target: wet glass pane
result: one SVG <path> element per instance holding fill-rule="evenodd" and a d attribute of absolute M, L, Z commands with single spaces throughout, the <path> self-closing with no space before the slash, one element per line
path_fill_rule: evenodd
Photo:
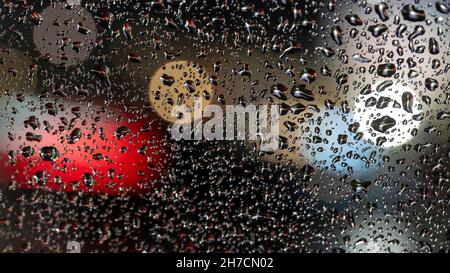
<path fill-rule="evenodd" d="M 196 1 L 168 0 L 154 1 L 90 0 L 50 1 L 4 0 L 0 7 L 0 252 L 331 252 L 445 252 L 449 251 L 450 119 L 450 2 L 441 0 L 423 1 L 364 0 Z"/>

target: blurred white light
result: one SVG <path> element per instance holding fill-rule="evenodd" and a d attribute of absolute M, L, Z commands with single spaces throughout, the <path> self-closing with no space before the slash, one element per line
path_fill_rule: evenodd
<path fill-rule="evenodd" d="M 375 145 L 379 137 L 384 137 L 388 140 L 382 144 L 382 147 L 388 148 L 401 145 L 409 141 L 413 138 L 412 131 L 420 125 L 420 121 L 413 120 L 413 116 L 421 113 L 421 111 L 417 109 L 417 100 L 415 92 L 406 86 L 402 86 L 398 84 L 395 84 L 381 92 L 374 90 L 371 94 L 365 95 L 359 95 L 356 100 L 354 107 L 354 116 L 353 120 L 360 123 L 359 131 L 364 133 L 363 138 L 372 144 Z M 396 123 L 395 125 L 384 133 L 375 130 L 371 125 L 374 120 L 379 119 L 384 116 L 388 116 L 394 119 Z M 406 92 L 410 92 L 413 96 L 412 114 L 408 112 L 403 108 L 402 95 Z M 367 107 L 366 102 L 370 99 L 379 102 L 384 99 L 389 101 L 386 107 L 381 108 L 377 105 Z M 380 82 L 374 85 L 376 88 L 380 83 Z"/>

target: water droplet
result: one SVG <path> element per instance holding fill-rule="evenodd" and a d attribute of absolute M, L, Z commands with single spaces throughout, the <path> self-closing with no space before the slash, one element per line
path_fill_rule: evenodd
<path fill-rule="evenodd" d="M 338 45 L 342 45 L 343 43 L 342 39 L 343 37 L 343 32 L 340 26 L 333 26 L 330 33 L 331 37 L 336 44 Z"/>
<path fill-rule="evenodd" d="M 390 63 L 385 63 L 387 64 L 380 64 L 377 69 L 377 74 L 382 77 L 389 77 L 393 76 L 396 72 L 396 68 L 394 64 Z"/>
<path fill-rule="evenodd" d="M 283 101 L 287 100 L 287 95 L 288 89 L 285 85 L 281 84 L 274 84 L 276 85 L 272 85 L 271 90 L 271 94 L 278 99 L 283 100 Z"/>
<path fill-rule="evenodd" d="M 68 142 L 69 144 L 73 144 L 77 142 L 81 137 L 82 133 L 81 135 L 81 129 L 77 128 L 75 128 L 75 130 L 74 128 L 68 137 Z"/>
<path fill-rule="evenodd" d="M 381 133 L 386 133 L 388 130 L 396 125 L 396 120 L 388 116 L 384 116 L 371 122 L 371 127 L 375 130 Z"/>
<path fill-rule="evenodd" d="M 403 108 L 406 112 L 411 113 L 412 113 L 413 104 L 414 98 L 412 93 L 410 92 L 404 92 L 402 95 L 402 102 Z"/>
<path fill-rule="evenodd" d="M 401 11 L 402 14 L 404 19 L 412 22 L 416 22 L 423 21 L 426 19 L 426 15 L 424 10 L 419 10 L 415 5 L 411 4 L 408 4 L 404 6 Z"/>
<path fill-rule="evenodd" d="M 118 139 L 120 140 L 121 139 L 127 135 L 131 132 L 129 128 L 126 126 L 122 126 L 118 128 L 117 128 L 115 132 L 116 133 L 114 133 L 117 138 Z"/>
<path fill-rule="evenodd" d="M 388 11 L 389 7 L 387 3 L 383 2 L 380 3 L 375 5 L 375 11 L 382 21 L 386 21 L 389 20 Z"/>
<path fill-rule="evenodd" d="M 350 25 L 355 26 L 361 26 L 363 23 L 359 16 L 355 14 L 351 14 L 353 15 L 349 15 L 345 16 L 345 18 Z"/>
<path fill-rule="evenodd" d="M 40 149 L 39 153 L 41 157 L 44 161 L 55 161 L 59 156 L 59 150 L 52 146 L 45 146 Z"/>
<path fill-rule="evenodd" d="M 367 192 L 369 187 L 370 187 L 372 183 L 370 181 L 352 180 L 351 183 L 351 185 L 354 191 L 357 192 Z"/>
<path fill-rule="evenodd" d="M 315 70 L 311 68 L 305 68 L 303 71 L 302 75 L 300 76 L 300 80 L 302 80 L 308 83 L 309 84 L 315 81 L 317 75 Z"/>
<path fill-rule="evenodd" d="M 439 52 L 439 45 L 437 41 L 437 40 L 432 37 L 429 40 L 429 50 L 430 54 L 437 55 L 435 54 L 439 54 L 440 50 Z"/>
<path fill-rule="evenodd" d="M 368 27 L 369 32 L 375 37 L 379 37 L 380 36 L 389 29 L 388 28 L 385 24 L 379 23 L 381 24 L 372 25 Z"/>
<path fill-rule="evenodd" d="M 33 156 L 35 151 L 33 147 L 30 146 L 26 146 L 22 148 L 21 153 L 24 157 L 28 158 L 32 156 Z"/>
<path fill-rule="evenodd" d="M 448 6 L 445 3 L 441 2 L 436 2 L 436 5 L 435 3 L 436 8 L 439 12 L 444 14 L 448 14 L 450 10 Z"/>
<path fill-rule="evenodd" d="M 435 91 L 438 87 L 438 81 L 436 79 L 432 78 L 426 78 L 425 81 L 425 85 L 427 89 L 431 91 Z"/>
<path fill-rule="evenodd" d="M 85 173 L 83 176 L 83 180 L 84 184 L 88 187 L 93 187 L 96 181 L 95 180 L 94 176 L 90 173 Z"/>
<path fill-rule="evenodd" d="M 312 90 L 308 90 L 306 87 L 306 85 L 296 85 L 292 87 L 291 94 L 294 98 L 301 99 L 308 101 L 314 101 L 314 92 L 313 94 Z"/>

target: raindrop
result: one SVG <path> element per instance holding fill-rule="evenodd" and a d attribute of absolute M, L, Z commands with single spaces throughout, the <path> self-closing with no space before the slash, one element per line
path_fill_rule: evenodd
<path fill-rule="evenodd" d="M 404 92 L 402 95 L 402 102 L 403 108 L 406 112 L 411 113 L 412 113 L 413 103 L 414 98 L 412 93 L 410 92 Z"/>
<path fill-rule="evenodd" d="M 90 173 L 85 173 L 83 176 L 83 180 L 84 184 L 88 187 L 93 187 L 96 181 L 95 182 L 94 176 Z"/>
<path fill-rule="evenodd" d="M 52 146 L 45 146 L 40 149 L 39 153 L 41 157 L 44 161 L 55 161 L 59 156 L 59 150 Z"/>
<path fill-rule="evenodd" d="M 396 120 L 388 116 L 384 116 L 371 122 L 371 124 L 370 124 L 373 129 L 381 133 L 386 133 L 388 130 L 396 125 Z"/>
<path fill-rule="evenodd" d="M 387 64 L 380 64 L 377 69 L 377 74 L 382 77 L 389 77 L 393 76 L 396 72 L 396 68 L 394 64 L 390 63 L 385 63 Z"/>
<path fill-rule="evenodd" d="M 306 88 L 306 85 L 296 85 L 292 87 L 291 94 L 294 98 L 301 99 L 308 101 L 314 101 L 314 93 Z"/>
<path fill-rule="evenodd" d="M 404 5 L 401 11 L 402 14 L 404 19 L 412 22 L 416 22 L 423 21 L 426 19 L 426 15 L 424 10 L 419 10 L 415 5 L 411 4 Z"/>
<path fill-rule="evenodd" d="M 131 132 L 129 128 L 126 126 L 122 126 L 118 128 L 117 128 L 115 132 L 116 133 L 114 133 L 117 138 L 118 139 L 120 140 L 121 139 L 127 135 Z"/>
<path fill-rule="evenodd" d="M 330 32 L 331 37 L 336 44 L 338 45 L 342 45 L 343 43 L 342 39 L 343 37 L 343 32 L 340 26 L 333 26 L 331 29 L 331 34 Z"/>

